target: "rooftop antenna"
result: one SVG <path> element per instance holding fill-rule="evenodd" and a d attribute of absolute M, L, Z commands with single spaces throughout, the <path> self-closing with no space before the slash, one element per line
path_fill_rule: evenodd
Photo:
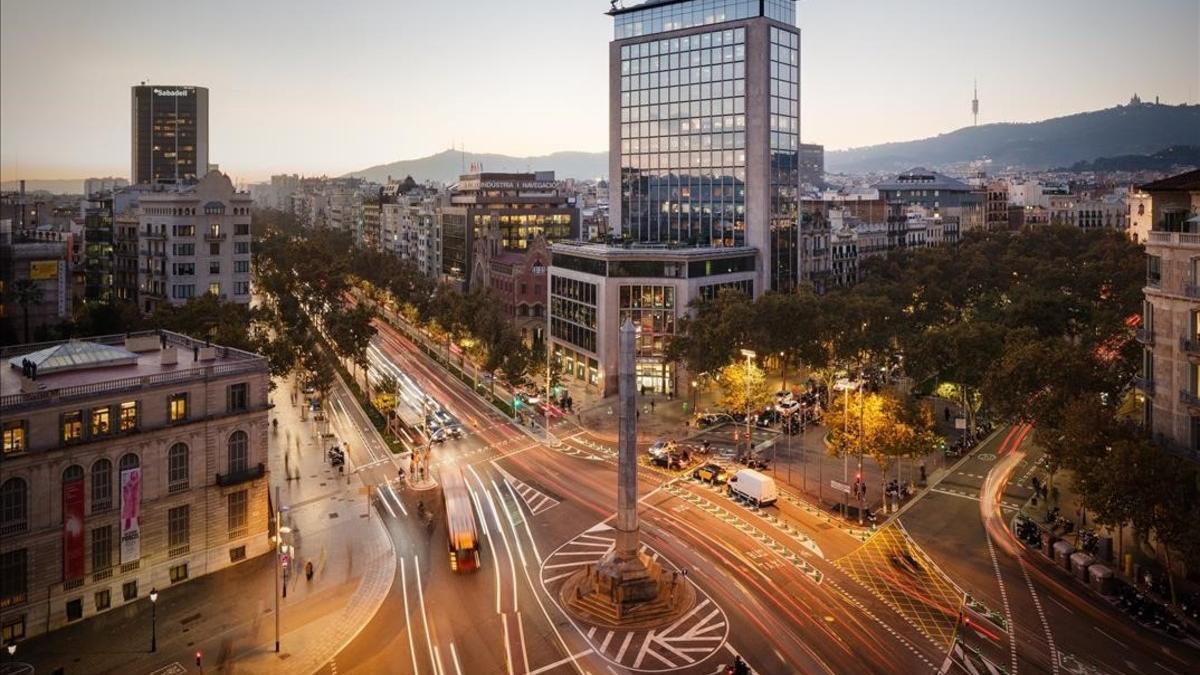
<path fill-rule="evenodd" d="M 979 103 L 977 91 L 977 80 L 975 80 L 973 84 L 972 115 L 973 113 L 973 126 L 977 126 L 978 122 Z"/>

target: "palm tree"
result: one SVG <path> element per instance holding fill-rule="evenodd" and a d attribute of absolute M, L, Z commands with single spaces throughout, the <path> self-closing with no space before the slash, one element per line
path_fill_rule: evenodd
<path fill-rule="evenodd" d="M 24 336 L 24 343 L 28 344 L 30 341 L 29 328 L 29 305 L 41 302 L 42 298 L 42 289 L 36 282 L 30 279 L 21 279 L 16 282 L 14 289 L 17 302 L 22 308 Z"/>

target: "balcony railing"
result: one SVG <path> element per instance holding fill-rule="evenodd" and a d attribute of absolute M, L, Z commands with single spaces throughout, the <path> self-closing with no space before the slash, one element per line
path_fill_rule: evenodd
<path fill-rule="evenodd" d="M 1200 247 L 1200 233 L 1177 232 L 1167 231 L 1152 231 L 1148 233 L 1148 241 L 1153 244 L 1176 245 L 1190 247 Z"/>
<path fill-rule="evenodd" d="M 259 479 L 265 475 L 265 463 L 260 463 L 255 466 L 225 474 L 217 474 L 216 479 L 217 484 L 223 487 L 235 485 Z"/>
<path fill-rule="evenodd" d="M 1200 408 L 1200 396 L 1188 390 L 1180 390 L 1180 402 L 1190 407 Z"/>
<path fill-rule="evenodd" d="M 1185 353 L 1191 355 L 1200 355 L 1200 340 L 1194 338 L 1180 337 L 1180 349 Z"/>
<path fill-rule="evenodd" d="M 1148 395 L 1153 396 L 1154 392 L 1154 382 L 1152 379 L 1141 377 L 1134 377 L 1134 386 Z"/>
<path fill-rule="evenodd" d="M 209 232 L 204 234 L 204 239 L 209 242 L 214 242 L 223 241 L 226 237 L 226 233 L 213 233 Z"/>
<path fill-rule="evenodd" d="M 1136 331 L 1136 338 L 1138 342 L 1144 345 L 1150 346 L 1154 344 L 1154 331 L 1143 328 Z"/>

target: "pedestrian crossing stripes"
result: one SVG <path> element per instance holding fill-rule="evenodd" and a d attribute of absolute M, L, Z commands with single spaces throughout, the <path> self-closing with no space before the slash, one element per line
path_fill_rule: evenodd
<path fill-rule="evenodd" d="M 690 668 L 711 657 L 726 643 L 729 631 L 728 620 L 723 610 L 701 587 L 696 586 L 696 606 L 665 628 L 612 629 L 601 627 L 576 627 L 595 652 L 620 669 L 636 672 L 664 672 Z M 544 590 L 557 604 L 561 586 L 568 577 L 588 565 L 594 564 L 615 546 L 615 530 L 605 523 L 600 523 L 565 543 L 546 558 L 541 568 L 541 582 Z M 644 543 L 641 550 L 656 560 L 666 572 L 678 572 L 679 568 Z M 685 578 L 684 583 L 693 583 Z"/>
<path fill-rule="evenodd" d="M 558 505 L 560 501 L 505 473 L 506 480 L 513 488 L 525 503 L 531 514 L 535 516 Z"/>

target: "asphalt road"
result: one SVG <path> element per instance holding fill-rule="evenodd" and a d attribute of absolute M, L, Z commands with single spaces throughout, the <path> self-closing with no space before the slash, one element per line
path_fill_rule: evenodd
<path fill-rule="evenodd" d="M 1012 631 L 978 613 L 970 613 L 978 620 L 960 633 L 965 644 L 981 656 L 973 661 L 979 672 L 987 672 L 987 665 L 1002 666 L 1010 673 L 1109 673 L 1166 675 L 1193 672 L 1200 661 L 1200 652 L 1194 644 L 1180 642 L 1138 626 L 1060 571 L 1051 568 L 1046 558 L 1023 547 L 1009 532 L 1017 508 L 1033 494 L 1027 486 L 1040 454 L 1033 446 L 1028 426 L 1003 428 L 960 463 L 948 477 L 900 518 L 913 540 L 964 590 L 994 613 L 997 620 L 1014 627 Z"/>
<path fill-rule="evenodd" d="M 832 524 L 826 516 L 790 499 L 758 512 L 731 500 L 722 491 L 646 465 L 639 470 L 642 536 L 648 552 L 697 588 L 697 607 L 673 625 L 655 630 L 612 631 L 576 623 L 560 609 L 556 592 L 570 572 L 599 558 L 611 543 L 616 480 L 615 449 L 560 426 L 561 445 L 551 448 L 495 412 L 384 324 L 371 351 L 375 368 L 402 370 L 463 424 L 467 435 L 435 447 L 432 472 L 451 462 L 462 468 L 471 491 L 483 539 L 482 570 L 460 575 L 449 570 L 439 489 L 417 491 L 397 484 L 395 466 L 369 443 L 351 444 L 351 463 L 378 487 L 371 516 L 384 518 L 400 560 L 393 589 L 376 616 L 326 668 L 326 672 L 465 673 L 673 672 L 718 674 L 739 653 L 760 673 L 915 673 L 941 670 L 951 643 L 931 637 L 916 619 L 897 610 L 839 560 L 861 547 L 865 534 Z M 418 500 L 433 510 L 433 523 L 427 527 L 416 518 Z M 335 415 L 359 415 L 347 401 L 334 399 Z"/>

